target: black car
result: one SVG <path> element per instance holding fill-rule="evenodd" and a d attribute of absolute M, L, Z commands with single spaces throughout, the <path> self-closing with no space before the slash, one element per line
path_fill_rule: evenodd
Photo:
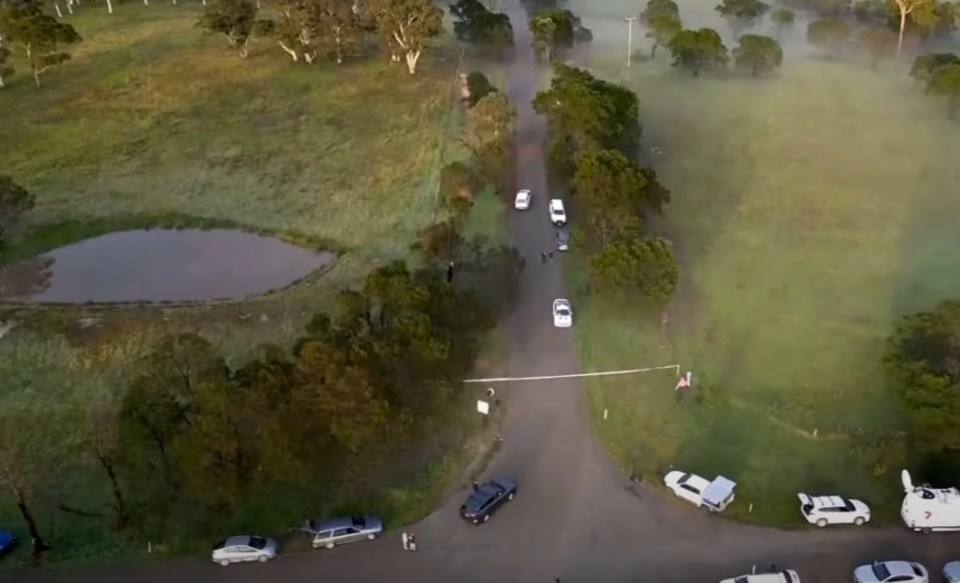
<path fill-rule="evenodd" d="M 513 481 L 503 478 L 496 478 L 477 487 L 461 507 L 460 513 L 463 518 L 475 524 L 488 521 L 493 513 L 506 501 L 512 500 L 516 493 L 516 486 Z"/>

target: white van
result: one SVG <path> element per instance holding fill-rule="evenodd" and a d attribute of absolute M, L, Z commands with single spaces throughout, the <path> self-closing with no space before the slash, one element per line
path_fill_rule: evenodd
<path fill-rule="evenodd" d="M 901 517 L 907 527 L 915 531 L 927 534 L 934 531 L 955 531 L 960 530 L 960 491 L 956 488 L 933 488 L 926 485 L 914 486 L 908 471 L 903 469 L 901 476 L 905 494 L 901 509 Z"/>
<path fill-rule="evenodd" d="M 719 583 L 800 583 L 800 579 L 796 571 L 788 569 L 775 572 L 748 574 L 724 580 Z"/>

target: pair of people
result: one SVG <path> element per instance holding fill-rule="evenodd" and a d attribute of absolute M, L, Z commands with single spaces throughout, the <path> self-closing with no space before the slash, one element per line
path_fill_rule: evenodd
<path fill-rule="evenodd" d="M 416 543 L 415 534 L 404 531 L 402 534 L 402 539 L 403 547 L 405 551 L 416 552 Z"/>

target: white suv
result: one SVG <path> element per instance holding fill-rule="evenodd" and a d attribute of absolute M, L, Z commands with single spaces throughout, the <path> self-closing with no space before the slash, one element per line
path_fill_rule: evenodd
<path fill-rule="evenodd" d="M 838 496 L 811 496 L 800 492 L 798 496 L 801 504 L 801 512 L 808 522 L 822 528 L 832 524 L 854 524 L 859 526 L 864 524 L 870 520 L 870 508 L 860 500 L 854 500 Z"/>
<path fill-rule="evenodd" d="M 567 220 L 563 203 L 561 199 L 551 199 L 549 203 L 549 209 L 550 219 L 553 224 L 559 226 L 566 224 Z"/>
<path fill-rule="evenodd" d="M 531 202 L 531 191 L 527 189 L 522 189 L 517 192 L 515 199 L 515 209 L 520 210 L 525 210 L 529 209 Z"/>
<path fill-rule="evenodd" d="M 777 572 L 759 573 L 743 575 L 733 578 L 723 580 L 719 583 L 800 583 L 800 579 L 796 571 L 788 569 Z"/>

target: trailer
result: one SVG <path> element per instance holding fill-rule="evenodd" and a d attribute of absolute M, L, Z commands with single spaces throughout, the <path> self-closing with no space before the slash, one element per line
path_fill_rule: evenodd
<path fill-rule="evenodd" d="M 912 530 L 926 534 L 937 531 L 960 531 L 960 490 L 954 487 L 950 488 L 934 488 L 927 485 L 914 486 L 910 474 L 906 469 L 900 473 L 905 494 L 901 508 L 901 517 L 905 525 Z"/>

